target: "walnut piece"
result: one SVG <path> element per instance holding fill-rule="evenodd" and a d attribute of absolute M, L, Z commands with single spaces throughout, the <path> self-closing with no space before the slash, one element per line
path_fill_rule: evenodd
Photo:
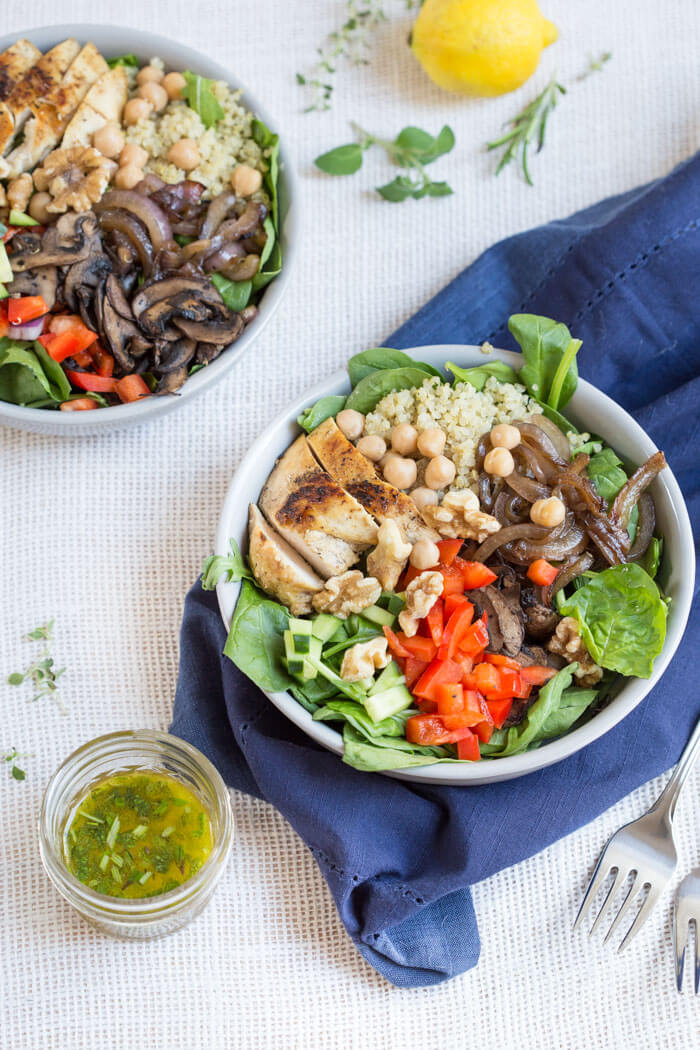
<path fill-rule="evenodd" d="M 326 581 L 323 589 L 314 595 L 312 600 L 314 608 L 318 611 L 331 613 L 344 619 L 353 614 L 359 613 L 375 603 L 380 596 L 382 589 L 380 584 L 374 577 L 364 577 L 359 570 L 351 570 L 331 578 Z"/>
<path fill-rule="evenodd" d="M 34 184 L 39 191 L 48 191 L 53 199 L 46 207 L 49 212 L 62 213 L 70 209 L 80 213 L 88 210 L 100 200 L 117 168 L 117 163 L 105 157 L 92 147 L 74 146 L 67 149 L 56 149 L 45 158 L 42 166 L 34 172 Z"/>
<path fill-rule="evenodd" d="M 574 676 L 579 684 L 585 686 L 592 686 L 599 682 L 603 675 L 603 669 L 595 663 L 587 649 L 583 640 L 579 634 L 577 621 L 572 617 L 564 617 L 558 624 L 554 633 L 547 646 L 548 650 L 562 656 L 570 663 L 577 662 L 579 666 L 574 672 Z"/>
<path fill-rule="evenodd" d="M 370 574 L 378 580 L 384 590 L 394 590 L 411 553 L 412 546 L 404 541 L 401 531 L 393 519 L 387 519 L 379 526 L 377 547 L 367 557 L 367 568 Z"/>
<path fill-rule="evenodd" d="M 24 173 L 10 182 L 8 185 L 6 195 L 7 201 L 12 209 L 21 212 L 25 212 L 33 191 L 33 184 L 32 175 L 28 173 Z"/>
<path fill-rule="evenodd" d="M 7 203 L 7 199 L 6 195 L 5 190 L 1 182 L 0 183 L 0 208 L 6 207 Z"/>
<path fill-rule="evenodd" d="M 469 489 L 447 493 L 439 506 L 427 506 L 421 511 L 427 523 L 432 526 L 445 538 L 471 539 L 481 543 L 492 533 L 499 531 L 501 526 L 497 519 L 479 509 L 478 497 Z"/>
<path fill-rule="evenodd" d="M 349 682 L 354 682 L 373 677 L 375 669 L 382 669 L 388 665 L 390 658 L 387 652 L 387 639 L 383 637 L 377 637 L 365 642 L 356 644 L 344 653 L 340 674 L 342 679 Z"/>
<path fill-rule="evenodd" d="M 436 571 L 428 571 L 422 573 L 409 583 L 405 592 L 405 609 L 399 613 L 399 625 L 407 636 L 412 637 L 417 633 L 419 621 L 426 616 L 442 593 L 444 582 L 442 574 Z"/>

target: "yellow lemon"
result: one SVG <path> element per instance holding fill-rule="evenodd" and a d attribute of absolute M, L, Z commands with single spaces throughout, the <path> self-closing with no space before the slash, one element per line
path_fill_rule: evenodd
<path fill-rule="evenodd" d="M 556 27 L 542 15 L 536 0 L 425 0 L 413 28 L 411 44 L 414 53 L 431 79 L 446 90 L 472 96 L 494 96 L 512 91 L 524 83 L 537 68 L 542 49 L 555 41 L 558 35 Z"/>

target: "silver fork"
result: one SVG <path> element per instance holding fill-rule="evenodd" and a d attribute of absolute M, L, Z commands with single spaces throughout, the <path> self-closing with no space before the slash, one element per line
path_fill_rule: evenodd
<path fill-rule="evenodd" d="M 622 951 L 639 931 L 671 879 L 677 863 L 677 856 L 673 833 L 673 819 L 680 792 L 700 753 L 700 722 L 699 720 L 666 786 L 653 806 L 640 818 L 623 826 L 609 839 L 598 861 L 574 924 L 574 930 L 578 928 L 600 889 L 610 875 L 614 875 L 613 881 L 589 932 L 593 934 L 600 924 L 618 890 L 631 878 L 631 885 L 604 939 L 605 944 L 619 927 L 624 917 L 630 918 L 633 903 L 641 891 L 647 891 L 640 908 L 630 925 L 617 950 Z"/>
<path fill-rule="evenodd" d="M 691 922 L 694 922 L 694 951 L 695 961 L 694 988 L 696 996 L 700 989 L 700 868 L 696 868 L 684 878 L 678 890 L 674 908 L 674 938 L 676 982 L 678 991 L 682 992 L 682 986 L 687 943 L 692 935 L 689 928 Z"/>

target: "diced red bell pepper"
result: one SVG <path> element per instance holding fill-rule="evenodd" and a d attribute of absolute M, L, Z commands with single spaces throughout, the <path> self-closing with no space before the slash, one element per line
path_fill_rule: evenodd
<path fill-rule="evenodd" d="M 438 713 L 442 716 L 446 727 L 452 731 L 464 727 L 471 727 L 483 721 L 491 721 L 490 715 L 483 699 L 477 691 L 466 689 L 463 693 L 462 710 L 451 713 L 440 711 L 440 701 L 438 701 Z"/>
<path fill-rule="evenodd" d="M 474 667 L 473 676 L 476 689 L 488 698 L 491 694 L 498 694 L 501 690 L 501 675 L 499 669 L 490 664 L 484 663 L 479 663 Z"/>
<path fill-rule="evenodd" d="M 437 571 L 439 571 L 443 577 L 443 596 L 454 594 L 463 595 L 464 587 L 462 575 L 457 565 L 454 563 L 450 565 L 440 565 Z"/>
<path fill-rule="evenodd" d="M 400 634 L 399 637 L 402 647 L 407 651 L 408 655 L 429 663 L 434 660 L 437 654 L 437 647 L 431 639 L 417 635 L 410 638 Z"/>
<path fill-rule="evenodd" d="M 404 591 L 409 584 L 425 570 L 421 570 L 410 564 L 409 564 L 402 575 L 399 582 L 398 589 L 400 591 Z"/>
<path fill-rule="evenodd" d="M 79 367 L 85 370 L 90 370 L 93 366 L 93 359 L 89 350 L 83 350 L 73 354 L 73 359 Z"/>
<path fill-rule="evenodd" d="M 403 672 L 406 679 L 406 686 L 410 689 L 424 672 L 428 665 L 427 662 L 416 658 L 412 656 L 408 656 L 403 662 Z"/>
<path fill-rule="evenodd" d="M 428 714 L 437 714 L 437 702 L 432 700 L 424 699 L 416 699 L 416 705 L 421 713 Z"/>
<path fill-rule="evenodd" d="M 437 647 L 440 645 L 443 635 L 443 601 L 439 597 L 428 613 L 425 619 L 429 632 L 430 637 Z"/>
<path fill-rule="evenodd" d="M 115 364 L 115 360 L 113 356 L 103 349 L 99 343 L 95 342 L 91 349 L 92 359 L 94 363 L 94 368 L 98 375 L 109 377 L 113 375 Z"/>
<path fill-rule="evenodd" d="M 493 700 L 486 700 L 486 705 L 490 713 L 496 728 L 500 729 L 508 717 L 512 708 L 513 702 L 512 698 L 507 699 Z"/>
<path fill-rule="evenodd" d="M 560 570 L 544 559 L 540 558 L 532 562 L 529 567 L 526 574 L 528 578 L 537 585 L 542 586 L 549 586 L 556 578 Z"/>
<path fill-rule="evenodd" d="M 488 743 L 493 733 L 494 727 L 493 722 L 484 721 L 477 724 L 473 727 L 473 731 L 481 742 Z"/>
<path fill-rule="evenodd" d="M 442 716 L 447 715 L 458 715 L 464 711 L 464 706 L 463 689 L 461 684 L 445 684 L 437 685 L 436 692 L 438 713 Z"/>
<path fill-rule="evenodd" d="M 487 615 L 485 612 L 482 617 L 470 626 L 467 630 L 459 648 L 462 655 L 471 657 L 476 662 L 489 643 L 489 636 L 487 626 Z"/>
<path fill-rule="evenodd" d="M 442 684 L 449 684 L 460 681 L 462 677 L 462 671 L 459 665 L 448 660 L 442 661 L 435 658 L 428 666 L 423 674 L 413 688 L 414 695 L 418 697 L 437 701 L 437 687 Z"/>
<path fill-rule="evenodd" d="M 471 658 L 459 653 L 457 654 L 456 661 L 462 669 L 462 684 L 465 685 L 465 677 L 471 673 L 473 669 L 473 661 Z"/>
<path fill-rule="evenodd" d="M 468 599 L 463 595 L 451 594 L 444 597 L 444 615 L 445 623 L 449 622 L 449 619 L 456 609 L 460 606 L 468 603 Z"/>
<path fill-rule="evenodd" d="M 389 649 L 394 657 L 401 658 L 407 658 L 410 654 L 402 644 L 398 635 L 389 627 L 385 625 L 382 629 L 387 641 Z"/>
<path fill-rule="evenodd" d="M 439 745 L 449 742 L 450 733 L 439 716 L 431 714 L 420 714 L 409 718 L 406 723 L 406 738 L 409 743 L 424 745 Z"/>
<path fill-rule="evenodd" d="M 541 686 L 551 679 L 557 673 L 555 668 L 538 665 L 524 666 L 519 670 L 524 681 L 534 686 Z"/>
<path fill-rule="evenodd" d="M 76 398 L 70 401 L 65 401 L 59 406 L 61 411 L 79 411 L 95 409 L 100 407 L 95 399 L 88 397 Z"/>
<path fill-rule="evenodd" d="M 460 559 L 459 567 L 462 574 L 464 590 L 471 590 L 480 588 L 488 585 L 496 580 L 497 576 L 486 566 L 480 562 L 464 561 Z"/>
<path fill-rule="evenodd" d="M 485 652 L 482 659 L 485 662 L 501 667 L 506 667 L 517 671 L 521 671 L 521 666 L 517 661 L 502 654 Z"/>
<path fill-rule="evenodd" d="M 447 658 L 452 660 L 456 658 L 471 626 L 474 613 L 474 606 L 468 602 L 457 608 L 450 618 L 445 628 L 444 639 L 447 645 Z"/>
<path fill-rule="evenodd" d="M 440 552 L 440 564 L 444 566 L 448 566 L 452 564 L 457 556 L 464 542 L 462 539 L 446 539 L 436 543 Z"/>
<path fill-rule="evenodd" d="M 59 334 L 68 330 L 79 329 L 84 329 L 89 330 L 80 316 L 73 314 L 53 314 L 49 320 L 48 331 L 54 334 Z M 95 333 L 94 338 L 98 338 Z"/>
<path fill-rule="evenodd" d="M 42 296 L 38 295 L 36 296 L 26 296 L 18 298 L 10 298 L 8 301 L 8 320 L 11 325 L 21 325 L 43 316 L 49 311 L 46 303 Z"/>
<path fill-rule="evenodd" d="M 78 353 L 85 350 L 95 342 L 97 336 L 84 326 L 67 329 L 59 333 L 50 332 L 40 336 L 39 340 L 53 359 L 59 363 L 69 357 L 74 357 Z"/>
<path fill-rule="evenodd" d="M 457 742 L 457 755 L 460 760 L 471 761 L 476 761 L 481 759 L 479 744 L 479 739 L 475 732 L 470 731 L 468 736 L 465 736 Z"/>
<path fill-rule="evenodd" d="M 116 380 L 108 377 L 103 377 L 87 372 L 78 372 L 70 369 L 66 369 L 66 375 L 73 386 L 86 391 L 106 393 L 115 392 Z M 55 338 L 62 338 L 59 335 Z"/>
<path fill-rule="evenodd" d="M 147 384 L 141 375 L 131 374 L 115 381 L 115 391 L 122 402 L 127 403 L 137 401 L 151 396 L 151 391 Z"/>

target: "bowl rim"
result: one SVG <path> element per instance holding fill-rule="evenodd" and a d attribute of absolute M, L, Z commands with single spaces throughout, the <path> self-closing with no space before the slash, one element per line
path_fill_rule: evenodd
<path fill-rule="evenodd" d="M 586 724 L 532 751 L 483 763 L 428 766 L 381 772 L 387 776 L 418 782 L 456 786 L 494 782 L 528 774 L 569 757 L 609 731 L 638 705 L 656 685 L 676 651 L 684 633 L 692 601 L 695 572 L 694 542 L 688 512 L 678 482 L 668 467 L 655 481 L 665 489 L 679 534 L 684 564 L 667 629 L 666 640 L 649 679 L 628 679 L 610 703 Z M 295 435 L 296 417 L 305 407 L 321 397 L 350 390 L 347 372 L 343 368 L 301 394 L 269 423 L 250 447 L 232 478 L 221 511 L 215 541 L 215 554 L 225 555 L 229 552 L 230 522 L 245 496 L 252 495 L 253 486 L 248 481 L 261 457 L 275 447 L 279 456 L 288 444 L 281 445 L 280 436 L 283 430 L 288 442 Z M 657 450 L 651 439 L 637 422 L 618 403 L 580 376 L 575 397 L 593 398 L 610 419 L 609 432 L 613 432 L 616 425 L 625 427 L 639 449 L 640 457 L 647 458 Z M 311 716 L 288 692 L 273 693 L 261 690 L 283 714 L 315 741 L 338 755 L 343 753 L 342 735 L 325 724 L 313 721 Z M 484 362 L 483 350 L 475 345 L 434 344 L 408 348 L 403 351 L 441 368 L 447 360 L 461 360 L 467 354 L 466 366 Z M 219 608 L 227 633 L 241 584 L 221 581 L 216 585 Z M 522 354 L 494 349 L 487 360 L 500 360 L 515 367 L 522 366 Z"/>
<path fill-rule="evenodd" d="M 134 45 L 130 48 L 141 57 L 158 55 L 160 50 L 175 51 L 182 56 L 183 68 L 205 68 L 207 77 L 224 80 L 235 90 L 242 90 L 242 104 L 279 136 L 280 174 L 284 180 L 287 210 L 280 225 L 280 239 L 284 241 L 284 262 L 280 274 L 266 287 L 258 316 L 240 339 L 209 365 L 188 378 L 176 397 L 147 398 L 142 401 L 99 408 L 97 419 L 93 413 L 74 413 L 36 409 L 0 401 L 0 423 L 21 427 L 30 422 L 38 428 L 59 435 L 69 435 L 86 430 L 109 429 L 142 422 L 167 413 L 188 402 L 218 381 L 241 358 L 270 322 L 286 292 L 295 263 L 300 232 L 301 194 L 297 173 L 285 147 L 282 133 L 277 130 L 279 124 L 246 86 L 225 66 L 197 50 L 172 38 L 145 30 L 108 23 L 89 23 L 85 22 L 40 26 L 3 35 L 0 39 L 0 52 L 17 39 L 41 40 L 42 50 L 61 39 L 73 36 L 82 41 L 93 40 L 102 53 L 110 50 L 104 40 L 109 35 L 128 34 Z"/>

